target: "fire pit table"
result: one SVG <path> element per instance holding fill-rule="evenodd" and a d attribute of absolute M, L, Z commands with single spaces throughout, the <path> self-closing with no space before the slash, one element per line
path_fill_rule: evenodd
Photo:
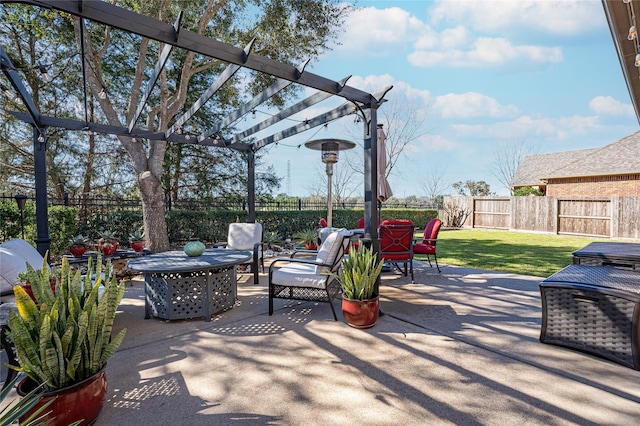
<path fill-rule="evenodd" d="M 252 259 L 251 251 L 224 249 L 208 249 L 201 256 L 189 257 L 182 251 L 173 251 L 155 254 L 131 260 L 128 265 L 129 269 L 143 273 L 145 278 L 145 320 L 151 316 L 169 320 L 204 317 L 205 321 L 210 321 L 212 315 L 234 307 L 237 294 L 236 265 Z"/>

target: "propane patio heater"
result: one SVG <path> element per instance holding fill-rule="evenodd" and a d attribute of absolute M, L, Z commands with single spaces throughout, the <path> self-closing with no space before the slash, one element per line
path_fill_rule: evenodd
<path fill-rule="evenodd" d="M 328 227 L 332 227 L 332 187 L 333 165 L 337 163 L 339 158 L 339 151 L 342 151 L 354 148 L 356 145 L 355 143 L 347 140 L 337 139 L 318 139 L 304 143 L 307 148 L 321 151 L 321 156 L 322 162 L 326 164 L 326 170 L 328 181 L 328 201 L 327 224 Z"/>

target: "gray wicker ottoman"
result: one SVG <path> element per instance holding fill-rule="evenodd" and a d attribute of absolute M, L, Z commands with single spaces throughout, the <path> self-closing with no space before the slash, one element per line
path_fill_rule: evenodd
<path fill-rule="evenodd" d="M 638 329 L 638 323 L 640 315 L 640 272 L 608 266 L 592 266 L 570 265 L 540 283 L 542 306 L 542 324 L 540 342 L 563 346 L 606 358 L 632 368 L 640 370 L 640 337 Z"/>
<path fill-rule="evenodd" d="M 578 250 L 573 252 L 573 264 L 577 265 L 594 266 L 614 266 L 623 267 L 640 271 L 640 244 L 634 243 L 606 242 L 593 242 Z"/>

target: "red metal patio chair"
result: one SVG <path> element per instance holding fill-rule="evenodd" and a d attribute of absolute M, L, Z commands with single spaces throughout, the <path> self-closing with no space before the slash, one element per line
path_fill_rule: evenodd
<path fill-rule="evenodd" d="M 442 223 L 440 219 L 435 218 L 429 221 L 424 230 L 422 242 L 415 242 L 413 248 L 413 254 L 425 254 L 430 265 L 432 267 L 430 256 L 433 255 L 439 274 L 441 272 L 437 260 L 436 249 L 437 237 Z"/>
<path fill-rule="evenodd" d="M 415 231 L 415 226 L 413 222 L 409 220 L 403 220 L 393 219 L 383 221 L 380 226 L 379 231 L 381 241 L 380 244 L 380 258 L 391 263 L 402 273 L 407 277 L 407 266 L 409 266 L 411 275 L 411 281 L 414 282 L 413 266 L 412 262 L 413 258 L 413 238 Z M 404 272 L 399 265 L 401 261 L 404 265 Z"/>

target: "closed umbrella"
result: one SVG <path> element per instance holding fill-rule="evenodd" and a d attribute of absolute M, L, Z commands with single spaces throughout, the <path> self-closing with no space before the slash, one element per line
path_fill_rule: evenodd
<path fill-rule="evenodd" d="M 377 127 L 377 155 L 378 195 L 377 197 L 379 201 L 383 202 L 390 198 L 393 194 L 393 193 L 386 177 L 387 158 L 386 157 L 386 143 L 385 145 L 386 136 L 383 130 L 383 125 L 379 124 Z"/>

